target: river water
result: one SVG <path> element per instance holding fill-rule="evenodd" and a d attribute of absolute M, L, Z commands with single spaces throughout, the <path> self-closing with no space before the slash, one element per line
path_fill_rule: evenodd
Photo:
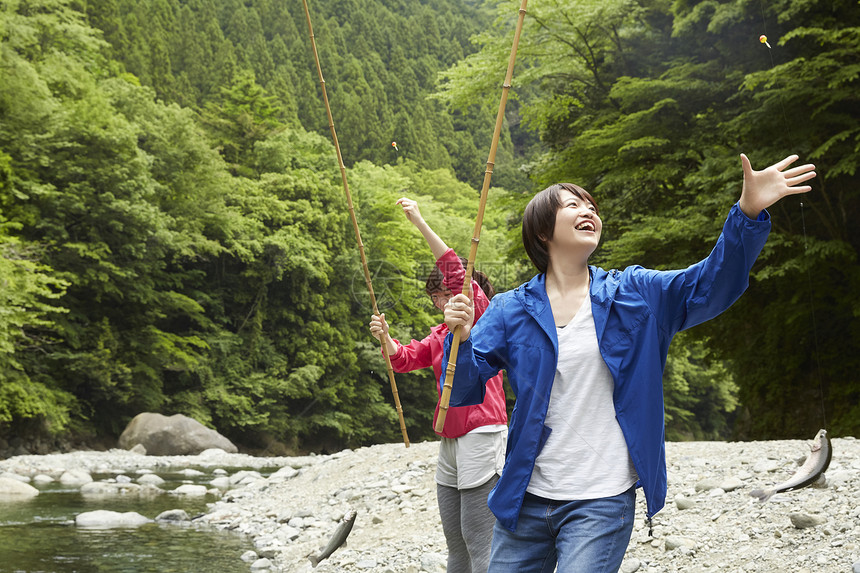
<path fill-rule="evenodd" d="M 11 501 L 7 499 L 0 502 L 0 572 L 59 573 L 120 572 L 124 573 L 151 572 L 165 573 L 176 572 L 225 573 L 250 571 L 250 564 L 239 559 L 243 553 L 254 548 L 249 539 L 241 535 L 208 527 L 198 527 L 192 524 L 152 523 L 133 528 L 98 529 L 75 527 L 75 516 L 86 511 L 107 510 L 122 512 L 134 511 L 152 519 L 165 510 L 183 509 L 192 517 L 205 512 L 208 504 L 216 501 L 216 496 L 192 497 L 165 494 L 154 497 L 120 496 L 82 496 L 78 488 L 70 488 L 55 482 L 43 486 L 32 484 L 40 490 L 40 494 L 27 500 Z M 170 490 L 184 483 L 208 484 L 215 476 L 210 473 L 191 479 L 169 468 L 155 472 L 166 481 L 160 489 Z M 95 481 L 116 476 L 92 474 Z M 224 468 L 231 474 L 244 468 Z M 212 469 L 200 468 L 204 473 Z"/>

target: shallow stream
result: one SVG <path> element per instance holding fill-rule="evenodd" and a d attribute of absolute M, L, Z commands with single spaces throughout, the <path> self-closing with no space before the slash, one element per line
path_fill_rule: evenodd
<path fill-rule="evenodd" d="M 250 539 L 241 535 L 204 526 L 172 523 L 149 523 L 138 527 L 102 529 L 84 528 L 75 526 L 75 516 L 86 511 L 105 510 L 121 512 L 133 511 L 152 519 L 165 510 L 183 509 L 192 517 L 205 512 L 208 504 L 217 501 L 216 496 L 194 497 L 165 494 L 154 497 L 128 495 L 124 496 L 83 496 L 78 489 L 54 482 L 46 485 L 30 484 L 41 490 L 39 495 L 26 500 L 0 502 L 0 572 L 59 573 L 120 572 L 124 573 L 151 572 L 166 573 L 249 572 L 251 566 L 240 559 L 243 553 L 253 548 Z M 204 475 L 190 478 L 180 472 L 184 468 L 161 468 L 155 473 L 166 480 L 160 489 L 171 490 L 185 483 L 207 485 L 214 477 L 211 468 L 198 468 Z M 91 474 L 95 481 L 116 477 L 115 475 Z M 244 468 L 223 468 L 231 474 Z"/>

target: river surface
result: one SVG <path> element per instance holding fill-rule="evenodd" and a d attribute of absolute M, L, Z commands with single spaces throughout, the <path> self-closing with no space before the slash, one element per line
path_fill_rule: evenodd
<path fill-rule="evenodd" d="M 105 510 L 121 512 L 133 511 L 152 519 L 165 510 L 183 509 L 192 517 L 205 512 L 208 504 L 217 501 L 216 496 L 192 497 L 163 494 L 155 497 L 121 496 L 82 496 L 79 489 L 54 482 L 46 485 L 30 484 L 41 490 L 39 495 L 26 500 L 0 502 L 0 572 L 54 573 L 125 572 L 187 573 L 192 572 L 249 572 L 251 566 L 240 559 L 243 553 L 254 548 L 249 538 L 227 531 L 185 523 L 151 523 L 132 528 L 97 529 L 75 527 L 75 515 L 88 511 Z M 171 490 L 184 483 L 208 484 L 214 477 L 210 468 L 198 468 L 206 474 L 191 479 L 178 472 L 185 467 L 160 469 L 155 473 L 166 480 L 160 489 Z M 94 480 L 99 481 L 116 475 L 92 474 Z M 223 468 L 231 474 L 244 468 Z"/>

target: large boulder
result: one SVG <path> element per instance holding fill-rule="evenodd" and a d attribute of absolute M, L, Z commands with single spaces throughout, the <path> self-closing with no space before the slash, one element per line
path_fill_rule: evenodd
<path fill-rule="evenodd" d="M 168 417 L 157 413 L 141 413 L 132 420 L 119 438 L 119 447 L 126 449 L 130 449 L 139 444 L 144 447 L 148 455 L 194 455 L 211 448 L 218 448 L 230 453 L 237 453 L 237 447 L 225 437 L 214 430 L 208 428 L 192 418 L 179 414 Z"/>
<path fill-rule="evenodd" d="M 40 494 L 38 489 L 20 480 L 7 477 L 0 477 L 0 501 L 11 499 L 20 499 L 32 497 Z"/>

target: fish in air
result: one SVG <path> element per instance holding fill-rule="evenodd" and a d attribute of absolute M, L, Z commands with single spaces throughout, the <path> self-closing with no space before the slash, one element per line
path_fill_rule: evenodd
<path fill-rule="evenodd" d="M 831 443 L 826 430 L 820 429 L 811 445 L 811 452 L 801 467 L 786 481 L 769 488 L 755 489 L 749 494 L 763 502 L 771 498 L 774 494 L 788 491 L 792 491 L 806 487 L 815 483 L 821 479 L 828 468 L 832 457 L 832 450 Z"/>
<path fill-rule="evenodd" d="M 337 528 L 326 546 L 319 554 L 307 557 L 315 568 L 318 563 L 332 555 L 338 548 L 345 544 L 347 538 L 353 527 L 357 514 L 356 510 L 349 510 Z"/>

